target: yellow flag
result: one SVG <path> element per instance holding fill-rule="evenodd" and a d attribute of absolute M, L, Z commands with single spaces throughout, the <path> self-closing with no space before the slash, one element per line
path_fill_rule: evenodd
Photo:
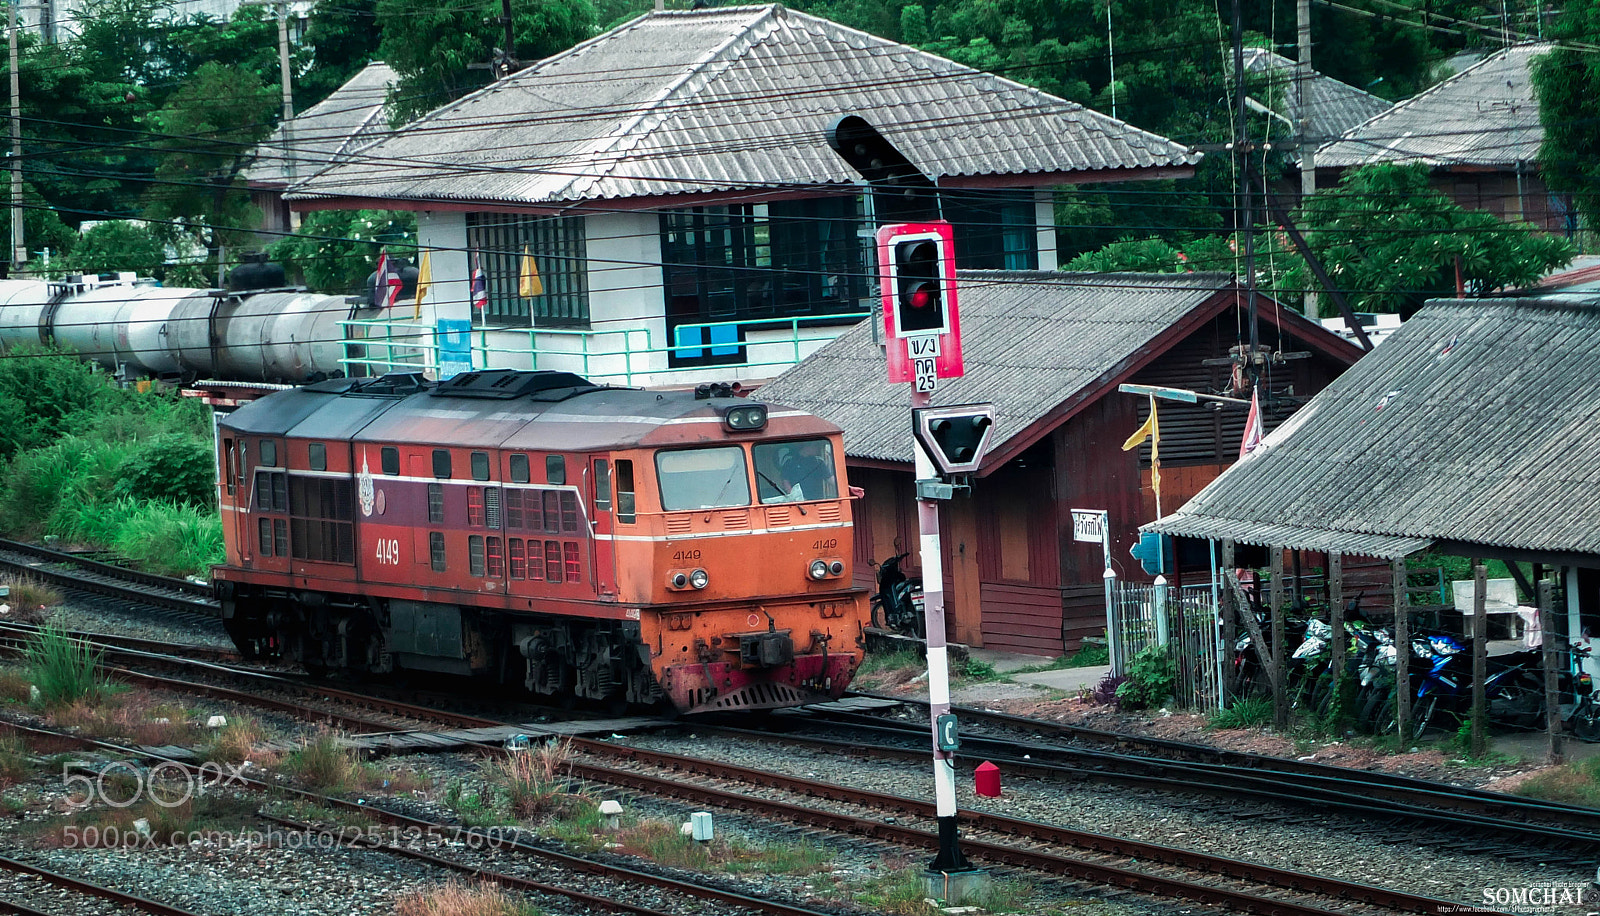
<path fill-rule="evenodd" d="M 525 246 L 519 273 L 519 295 L 523 298 L 529 298 L 543 294 L 544 290 L 538 271 L 535 260 L 529 249 Z"/>
<path fill-rule="evenodd" d="M 1122 450 L 1131 450 L 1140 446 L 1148 439 L 1151 443 L 1151 465 L 1152 487 L 1155 496 L 1158 518 L 1161 512 L 1161 502 L 1160 498 L 1161 486 L 1159 451 L 1159 442 L 1160 438 L 1156 399 L 1152 396 L 1150 400 L 1150 410 L 1146 421 L 1123 443 Z"/>
<path fill-rule="evenodd" d="M 419 319 L 424 298 L 428 294 L 431 283 L 431 269 L 430 256 L 431 252 L 424 250 L 420 257 L 418 277 L 416 283 L 416 291 L 414 312 L 413 319 Z"/>

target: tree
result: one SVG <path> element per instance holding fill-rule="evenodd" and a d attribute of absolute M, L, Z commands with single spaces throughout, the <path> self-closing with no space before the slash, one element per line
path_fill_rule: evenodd
<path fill-rule="evenodd" d="M 213 261 L 219 257 L 221 247 L 230 243 L 231 230 L 241 229 L 253 221 L 249 201 L 239 178 L 254 144 L 270 130 L 274 93 L 257 74 L 224 64 L 207 61 L 172 95 L 167 104 L 147 118 L 148 125 L 160 135 L 154 145 L 164 153 L 155 172 L 159 183 L 146 194 L 147 213 L 154 218 L 185 221 L 202 233 Z"/>
<path fill-rule="evenodd" d="M 322 5 L 313 7 L 302 46 L 311 48 L 310 67 L 295 81 L 294 90 L 296 111 L 303 111 L 320 102 L 345 83 L 377 56 L 380 36 L 376 20 L 376 0 L 344 0 L 331 11 Z"/>
<path fill-rule="evenodd" d="M 416 214 L 403 211 L 314 211 L 307 215 L 298 231 L 274 244 L 270 250 L 271 258 L 284 264 L 287 269 L 302 276 L 307 287 L 316 291 L 331 293 L 355 293 L 363 289 L 367 277 L 372 271 L 380 251 L 387 248 L 392 255 L 411 257 L 416 252 Z"/>
<path fill-rule="evenodd" d="M 86 231 L 74 249 L 69 261 L 73 271 L 88 274 L 96 274 L 132 271 L 146 277 L 161 277 L 166 259 L 166 245 L 160 234 L 143 224 L 131 221 L 107 221 L 96 224 Z"/>
<path fill-rule="evenodd" d="M 1534 80 L 1544 135 L 1539 154 L 1540 175 L 1551 189 L 1572 194 L 1576 205 L 1592 225 L 1600 224 L 1600 55 L 1584 48 L 1562 45 L 1534 61 Z M 1600 0 L 1569 0 L 1551 31 L 1555 38 L 1591 47 L 1600 42 Z"/>
<path fill-rule="evenodd" d="M 1466 290 L 1476 294 L 1529 285 L 1548 272 L 1571 262 L 1577 247 L 1568 240 L 1541 233 L 1526 223 L 1508 223 L 1487 212 L 1462 208 L 1430 187 L 1426 165 L 1400 166 L 1381 164 L 1348 171 L 1335 188 L 1321 190 L 1303 206 L 1300 217 L 1309 246 L 1324 264 L 1333 283 L 1359 311 L 1412 313 L 1428 299 L 1455 295 L 1455 269 L 1459 260 Z M 1257 267 L 1265 268 L 1268 253 L 1281 269 L 1273 284 L 1282 289 L 1307 289 L 1307 271 L 1303 261 L 1290 252 L 1284 240 L 1274 235 Z"/>
<path fill-rule="evenodd" d="M 376 15 L 383 36 L 379 49 L 382 58 L 400 75 L 391 106 L 396 123 L 403 123 L 481 87 L 489 81 L 489 71 L 471 67 L 489 63 L 494 49 L 504 43 L 499 0 L 377 0 Z M 589 0 L 512 0 L 512 33 L 515 39 L 514 56 L 525 65 L 566 49 L 593 35 L 596 13 Z"/>

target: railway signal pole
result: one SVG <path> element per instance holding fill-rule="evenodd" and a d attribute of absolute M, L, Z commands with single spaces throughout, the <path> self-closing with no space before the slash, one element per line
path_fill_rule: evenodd
<path fill-rule="evenodd" d="M 971 866 L 959 847 L 954 754 L 960 744 L 956 717 L 951 713 L 938 502 L 970 489 L 964 481 L 980 464 L 995 420 L 992 404 L 932 408 L 932 398 L 940 379 L 960 377 L 963 371 L 951 225 L 938 219 L 938 200 L 935 185 L 864 119 L 846 115 L 828 129 L 828 144 L 868 180 L 878 217 L 908 221 L 882 226 L 876 234 L 889 381 L 912 384 L 913 441 L 920 543 L 937 825 L 940 841 L 937 855 L 923 874 L 928 895 L 956 905 L 973 896 L 987 881 L 986 873 Z"/>

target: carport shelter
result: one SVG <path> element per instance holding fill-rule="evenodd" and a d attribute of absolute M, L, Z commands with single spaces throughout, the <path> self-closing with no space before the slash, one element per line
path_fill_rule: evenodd
<path fill-rule="evenodd" d="M 1528 562 L 1562 570 L 1569 633 L 1600 625 L 1600 451 L 1594 439 L 1600 424 L 1600 309 L 1593 300 L 1507 299 L 1433 301 L 1268 437 L 1261 447 L 1168 516 L 1145 527 L 1162 533 L 1264 546 L 1395 559 L 1430 549 L 1452 555 Z"/>
<path fill-rule="evenodd" d="M 971 645 L 1045 655 L 1061 654 L 1105 627 L 1101 545 L 1073 542 L 1071 508 L 1107 510 L 1119 575 L 1137 578 L 1143 574 L 1128 552 L 1141 522 L 1156 518 L 1148 447 L 1126 452 L 1120 447 L 1146 417 L 1148 400 L 1116 391 L 1123 381 L 1216 392 L 1230 385 L 1229 350 L 1248 338 L 1245 298 L 1227 274 L 1077 274 L 1031 271 L 961 271 L 958 276 L 966 375 L 939 383 L 934 405 L 991 401 L 999 412 L 991 449 L 973 480 L 973 494 L 945 503 L 941 515 L 950 637 Z M 869 561 L 908 551 L 914 572 L 918 545 L 908 385 L 890 385 L 872 321 L 862 323 L 761 389 L 761 398 L 815 412 L 842 426 L 851 482 L 867 492 L 855 510 L 855 561 L 862 584 L 872 585 Z M 1269 367 L 1268 428 L 1357 360 L 1358 348 L 1264 297 L 1257 297 L 1260 341 L 1270 351 L 1302 355 Z M 1163 506 L 1178 506 L 1236 459 L 1246 417 L 1243 409 L 1212 410 L 1190 404 L 1161 404 Z"/>

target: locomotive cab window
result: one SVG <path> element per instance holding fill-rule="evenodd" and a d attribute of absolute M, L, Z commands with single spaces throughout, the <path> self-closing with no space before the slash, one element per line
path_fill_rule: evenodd
<path fill-rule="evenodd" d="M 594 463 L 594 507 L 600 511 L 609 511 L 611 507 L 611 476 L 609 462 L 605 459 L 597 459 Z"/>
<path fill-rule="evenodd" d="M 471 465 L 472 479 L 480 481 L 486 481 L 490 479 L 490 465 L 488 453 L 475 451 L 471 453 Z"/>
<path fill-rule="evenodd" d="M 448 450 L 440 449 L 434 449 L 432 454 L 433 477 L 445 479 L 451 478 L 451 455 Z"/>
<path fill-rule="evenodd" d="M 380 452 L 380 460 L 382 473 L 387 476 L 398 476 L 400 472 L 400 463 L 398 449 L 394 447 L 383 447 Z"/>
<path fill-rule="evenodd" d="M 743 448 L 736 446 L 657 452 L 656 461 L 663 511 L 677 511 L 749 505 L 750 497 L 747 468 Z"/>
<path fill-rule="evenodd" d="M 229 496 L 236 493 L 235 458 L 235 440 L 231 438 L 224 438 L 223 443 L 223 456 L 222 463 L 224 468 L 226 492 Z"/>
<path fill-rule="evenodd" d="M 510 476 L 513 483 L 525 484 L 530 482 L 530 469 L 528 455 L 517 453 L 510 456 Z"/>
<path fill-rule="evenodd" d="M 795 441 L 757 444 L 752 449 L 758 496 L 761 503 L 766 504 L 837 498 L 838 494 L 833 454 L 830 442 L 824 438 Z"/>
<path fill-rule="evenodd" d="M 547 455 L 546 462 L 547 482 L 552 485 L 564 485 L 566 481 L 566 472 L 564 455 Z"/>
<path fill-rule="evenodd" d="M 269 439 L 262 439 L 259 448 L 260 452 L 259 465 L 265 467 L 277 467 L 276 441 Z"/>
<path fill-rule="evenodd" d="M 311 469 L 317 471 L 325 471 L 327 468 L 326 447 L 324 443 L 309 443 L 308 448 L 308 462 Z"/>
<path fill-rule="evenodd" d="M 623 459 L 615 462 L 616 510 L 616 522 L 632 525 L 636 520 L 636 509 L 634 471 L 634 464 L 632 460 Z"/>

